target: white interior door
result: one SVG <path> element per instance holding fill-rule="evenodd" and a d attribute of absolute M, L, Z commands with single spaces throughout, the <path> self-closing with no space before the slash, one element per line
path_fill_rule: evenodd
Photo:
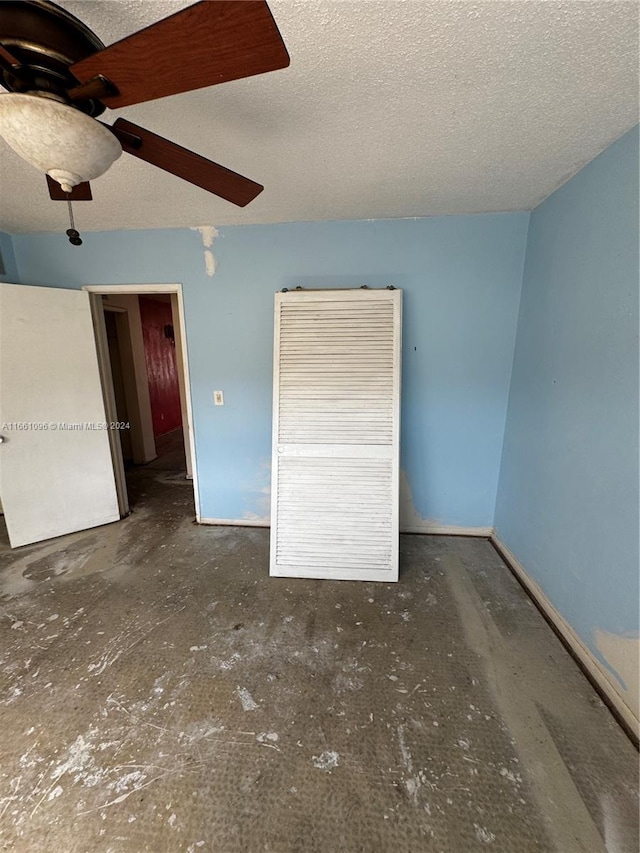
<path fill-rule="evenodd" d="M 398 577 L 398 515 L 401 312 L 401 290 L 357 290 L 347 291 L 295 291 L 276 294 L 275 309 L 273 458 L 272 473 L 271 575 L 341 579 L 396 581 Z"/>
<path fill-rule="evenodd" d="M 119 514 L 114 477 L 88 294 L 81 291 L 0 283 L 0 430 L 3 440 L 0 446 L 0 494 L 11 546 L 15 547 L 118 520 Z"/>

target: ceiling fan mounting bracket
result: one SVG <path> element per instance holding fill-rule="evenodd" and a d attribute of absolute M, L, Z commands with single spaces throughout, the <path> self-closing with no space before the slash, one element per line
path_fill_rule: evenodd
<path fill-rule="evenodd" d="M 107 97 L 119 95 L 119 90 L 112 82 L 102 75 L 97 75 L 86 83 L 72 88 L 67 91 L 67 96 L 73 103 L 90 100 L 95 98 L 100 99 Z"/>
<path fill-rule="evenodd" d="M 141 149 L 143 142 L 141 137 L 119 127 L 116 122 L 116 125 L 105 125 L 116 137 L 120 141 L 122 145 L 130 149 L 137 150 Z"/>
<path fill-rule="evenodd" d="M 1 0 L 0 5 L 0 47 L 4 48 L 6 55 L 0 55 L 0 84 L 10 92 L 29 92 L 38 91 L 54 94 L 69 102 L 67 91 L 75 89 L 85 89 L 69 69 L 71 65 L 100 51 L 105 47 L 98 37 L 83 23 L 68 12 L 49 0 Z M 106 107 L 100 102 L 100 94 L 89 93 L 81 99 L 73 99 L 73 106 L 93 117 L 101 114 Z M 95 92 L 104 92 L 96 87 Z M 89 80 L 87 87 L 94 82 Z"/>

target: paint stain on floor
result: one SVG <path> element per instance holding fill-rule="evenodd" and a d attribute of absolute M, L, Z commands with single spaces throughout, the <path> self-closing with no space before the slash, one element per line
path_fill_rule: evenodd
<path fill-rule="evenodd" d="M 117 524 L 18 550 L 0 549 L 0 850 L 119 853 L 175 851 L 225 853 L 417 853 L 421 851 L 531 851 L 635 853 L 638 848 L 637 754 L 487 541 L 431 536 L 404 536 L 401 547 L 401 581 L 395 585 L 268 578 L 268 530 L 193 526 L 190 490 L 174 482 L 170 457 L 132 473 L 133 515 Z"/>

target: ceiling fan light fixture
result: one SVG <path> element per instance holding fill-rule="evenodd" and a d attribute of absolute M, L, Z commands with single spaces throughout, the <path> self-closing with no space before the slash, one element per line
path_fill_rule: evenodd
<path fill-rule="evenodd" d="M 49 174 L 67 192 L 80 183 L 97 178 L 105 172 L 122 153 L 122 147 L 114 135 L 103 124 L 74 108 L 53 98 L 34 94 L 9 93 L 0 95 L 0 134 L 11 148 L 25 160 L 36 168 Z"/>

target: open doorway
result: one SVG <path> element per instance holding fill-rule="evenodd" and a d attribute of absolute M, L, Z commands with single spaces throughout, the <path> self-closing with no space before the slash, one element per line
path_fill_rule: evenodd
<path fill-rule="evenodd" d="M 181 292 L 180 285 L 136 285 L 132 286 L 93 286 L 85 288 L 90 294 L 107 421 L 116 427 L 108 431 L 121 516 L 147 505 L 157 506 L 161 493 L 167 499 L 167 486 L 180 488 L 181 496 L 178 502 L 169 498 L 170 504 L 199 517 L 196 489 L 191 411 Z"/>

